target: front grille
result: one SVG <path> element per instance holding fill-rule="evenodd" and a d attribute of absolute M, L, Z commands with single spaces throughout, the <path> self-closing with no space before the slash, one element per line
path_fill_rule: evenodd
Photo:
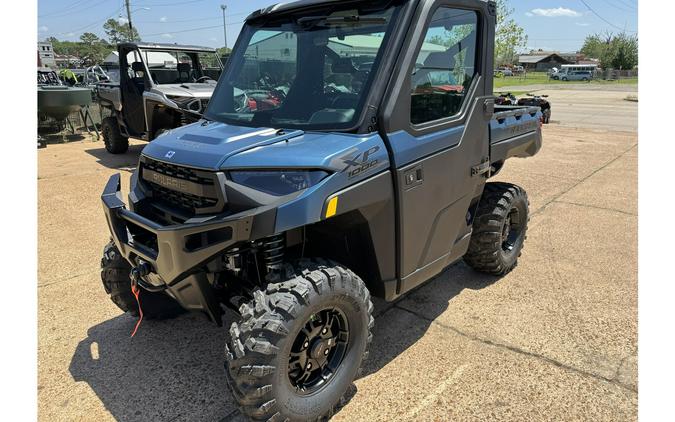
<path fill-rule="evenodd" d="M 166 206 L 174 208 L 178 215 L 190 217 L 196 214 L 216 213 L 223 210 L 224 205 L 218 192 L 220 188 L 217 184 L 217 177 L 215 173 L 176 165 L 158 161 L 143 157 L 141 161 L 141 174 L 151 191 L 153 200 L 160 203 L 162 211 L 166 211 Z M 158 178 L 156 174 L 151 178 L 152 172 L 178 180 L 186 181 L 188 183 L 167 183 L 164 179 Z"/>
<path fill-rule="evenodd" d="M 190 181 L 204 185 L 214 185 L 214 180 L 210 174 L 206 176 L 205 172 L 189 168 L 145 158 L 142 166 L 147 169 L 172 177 Z"/>
<path fill-rule="evenodd" d="M 195 212 L 200 209 L 214 207 L 218 204 L 218 198 L 213 198 L 201 197 L 186 193 L 174 191 L 151 182 L 150 184 L 152 187 L 154 197 L 170 203 L 183 209 Z"/>

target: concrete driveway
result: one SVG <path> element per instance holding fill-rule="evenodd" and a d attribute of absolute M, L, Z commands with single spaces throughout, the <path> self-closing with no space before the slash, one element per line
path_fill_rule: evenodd
<path fill-rule="evenodd" d="M 529 160 L 511 159 L 497 179 L 521 184 L 529 193 L 532 211 L 528 239 L 518 268 L 502 279 L 476 274 L 460 262 L 394 305 L 377 301 L 374 339 L 364 375 L 354 383 L 349 403 L 333 418 L 338 421 L 555 420 L 624 421 L 637 419 L 637 133 L 579 129 L 560 124 L 545 126 L 545 146 L 539 155 Z M 98 196 L 110 173 L 122 172 L 125 190 L 143 144 L 135 142 L 128 154 L 113 157 L 104 152 L 102 142 L 82 142 L 51 146 L 39 151 L 38 380 L 39 416 L 40 421 L 227 421 L 242 420 L 227 389 L 223 372 L 223 350 L 227 330 L 210 325 L 201 315 L 186 315 L 171 321 L 144 321 L 136 338 L 128 338 L 136 321 L 118 310 L 103 291 L 98 272 L 101 250 L 108 236 Z"/>

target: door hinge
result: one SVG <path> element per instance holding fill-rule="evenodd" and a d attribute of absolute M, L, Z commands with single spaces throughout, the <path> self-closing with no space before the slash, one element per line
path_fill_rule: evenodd
<path fill-rule="evenodd" d="M 488 158 L 485 158 L 480 164 L 476 165 L 471 168 L 471 177 L 476 176 L 484 174 L 489 172 L 491 167 L 490 163 Z"/>
<path fill-rule="evenodd" d="M 496 2 L 491 0 L 492 1 L 488 1 L 488 13 L 493 16 L 496 16 L 497 14 L 497 7 Z"/>

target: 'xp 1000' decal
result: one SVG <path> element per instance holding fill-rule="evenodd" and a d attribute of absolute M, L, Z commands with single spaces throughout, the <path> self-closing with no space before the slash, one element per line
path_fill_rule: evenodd
<path fill-rule="evenodd" d="M 349 179 L 363 173 L 368 170 L 374 167 L 378 164 L 378 160 L 376 159 L 369 160 L 370 156 L 376 153 L 380 148 L 379 146 L 375 146 L 362 153 L 360 152 L 355 156 L 351 157 L 351 154 L 340 159 L 347 165 L 342 171 L 347 173 Z"/>

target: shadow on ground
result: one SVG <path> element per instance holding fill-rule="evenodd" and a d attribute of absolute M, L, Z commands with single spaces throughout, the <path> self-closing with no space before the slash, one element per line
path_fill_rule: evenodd
<path fill-rule="evenodd" d="M 226 329 L 217 327 L 200 315 L 190 314 L 169 321 L 144 321 L 136 337 L 129 337 L 135 323 L 132 317 L 123 314 L 89 329 L 87 338 L 79 343 L 70 365 L 70 372 L 76 381 L 87 382 L 116 420 L 124 422 L 153 420 L 168 421 L 198 420 L 207 421 L 221 421 L 242 420 L 226 384 L 223 370 Z M 446 310 L 450 301 L 464 289 L 481 289 L 497 281 L 497 278 L 475 273 L 463 264 L 458 264 L 445 271 L 432 281 L 394 304 L 377 301 L 375 309 L 376 323 L 373 342 L 370 348 L 370 356 L 364 367 L 364 376 L 377 372 L 421 338 L 435 318 Z M 425 318 L 412 318 L 412 325 L 393 329 L 387 326 L 387 313 L 395 307 L 415 300 L 424 300 Z M 229 312 L 223 319 L 228 327 L 236 316 Z M 353 397 L 357 390 L 353 386 L 348 396 Z"/>
<path fill-rule="evenodd" d="M 145 146 L 145 144 L 137 144 L 133 145 L 130 145 L 128 151 L 123 154 L 110 154 L 104 147 L 88 149 L 85 152 L 96 158 L 97 163 L 109 168 L 129 171 L 133 171 L 137 166 L 140 153 Z"/>

